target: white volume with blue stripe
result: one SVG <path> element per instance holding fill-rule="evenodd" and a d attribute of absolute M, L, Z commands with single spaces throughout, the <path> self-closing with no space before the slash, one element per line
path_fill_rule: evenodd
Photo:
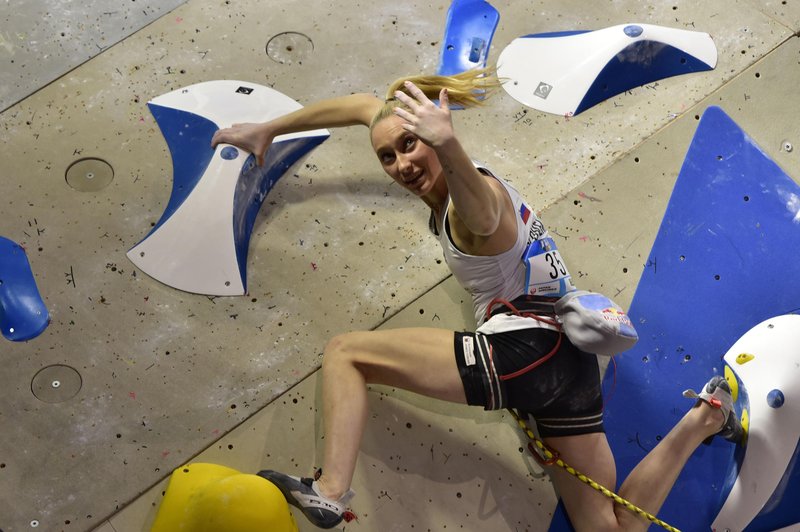
<path fill-rule="evenodd" d="M 790 314 L 769 319 L 755 326 L 740 338 L 725 354 L 726 376 L 735 395 L 745 395 L 738 402 L 746 406 L 743 421 L 749 425 L 744 458 L 740 466 L 731 467 L 729 478 L 736 478 L 712 526 L 716 532 L 753 531 L 800 530 L 798 519 L 797 495 L 800 490 L 800 368 L 800 315 Z M 728 374 L 728 367 L 734 371 L 735 377 Z"/>
<path fill-rule="evenodd" d="M 595 31 L 569 31 L 529 35 L 515 39 L 500 53 L 497 63 L 499 77 L 508 79 L 503 86 L 510 96 L 525 105 L 544 112 L 569 116 L 575 115 L 619 93 L 670 76 L 713 69 L 717 61 L 717 50 L 710 34 L 645 24 L 623 24 Z"/>
<path fill-rule="evenodd" d="M 303 156 L 329 137 L 329 132 L 323 129 L 278 136 L 269 149 L 263 167 L 256 166 L 254 156 L 229 145 L 218 145 L 215 150 L 210 147 L 213 134 L 219 129 L 243 122 L 263 122 L 302 108 L 300 104 L 278 91 L 253 83 L 230 80 L 217 80 L 192 85 L 154 98 L 148 105 L 170 149 L 173 165 L 173 185 L 170 199 L 158 223 L 145 238 L 128 252 L 129 259 L 144 272 L 166 285 L 189 292 L 211 295 L 242 295 L 246 293 L 246 263 L 250 236 L 256 217 L 267 194 L 282 175 Z"/>

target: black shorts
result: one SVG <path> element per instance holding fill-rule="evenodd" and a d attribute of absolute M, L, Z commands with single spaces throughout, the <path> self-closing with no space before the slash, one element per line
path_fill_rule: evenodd
<path fill-rule="evenodd" d="M 457 362 L 468 404 L 482 406 L 487 410 L 510 408 L 530 413 L 535 419 L 541 437 L 564 436 L 603 432 L 603 406 L 599 368 L 596 355 L 580 351 L 564 335 L 559 350 L 551 358 L 532 370 L 505 381 L 500 376 L 514 373 L 546 355 L 555 347 L 560 333 L 550 329 L 530 328 L 494 334 L 468 333 L 455 332 L 454 343 Z"/>

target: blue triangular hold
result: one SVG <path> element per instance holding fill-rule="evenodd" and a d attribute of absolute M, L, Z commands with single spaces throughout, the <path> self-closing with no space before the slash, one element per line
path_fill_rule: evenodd
<path fill-rule="evenodd" d="M 27 341 L 41 334 L 49 324 L 49 314 L 40 295 L 28 260 L 24 249 L 18 244 L 4 237 L 0 237 L 0 332 L 8 339 L 14 341 Z"/>
<path fill-rule="evenodd" d="M 617 357 L 616 386 L 605 410 L 605 427 L 617 463 L 618 483 L 622 482 L 636 465 L 680 419 L 692 404 L 680 394 L 686 388 L 700 389 L 710 376 L 723 373 L 722 355 L 748 330 L 768 318 L 800 310 L 800 261 L 796 252 L 800 247 L 800 187 L 767 156 L 719 107 L 709 107 L 702 117 L 677 180 L 664 217 L 628 313 L 639 331 L 640 342 L 631 350 Z M 702 446 L 693 454 L 657 517 L 684 531 L 708 531 L 735 479 L 736 463 L 743 455 L 741 448 L 717 439 L 709 446 Z M 800 521 L 800 510 L 788 503 L 798 500 L 798 464 L 787 464 L 786 486 L 769 510 L 782 513 L 781 520 L 789 525 Z M 560 505 L 549 530 L 571 530 Z M 603 386 L 609 391 L 613 377 L 611 367 Z M 767 530 L 756 523 L 765 517 L 760 515 L 748 530 Z"/>

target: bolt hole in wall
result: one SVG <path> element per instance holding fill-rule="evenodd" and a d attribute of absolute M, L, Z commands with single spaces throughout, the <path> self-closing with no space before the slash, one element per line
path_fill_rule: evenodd
<path fill-rule="evenodd" d="M 312 40 L 304 34 L 297 32 L 288 31 L 277 34 L 270 38 L 265 49 L 267 55 L 276 62 L 287 65 L 295 64 L 300 64 L 312 54 L 314 50 L 314 45 Z"/>
<path fill-rule="evenodd" d="M 75 190 L 82 192 L 93 192 L 101 190 L 107 186 L 112 182 L 114 175 L 113 167 L 106 161 L 102 159 L 90 157 L 77 160 L 68 167 L 65 173 L 65 178 L 68 185 Z"/>
<path fill-rule="evenodd" d="M 78 394 L 82 387 L 82 378 L 79 372 L 70 366 L 57 364 L 43 368 L 36 373 L 31 382 L 31 391 L 36 398 L 45 403 L 58 403 L 66 401 Z"/>

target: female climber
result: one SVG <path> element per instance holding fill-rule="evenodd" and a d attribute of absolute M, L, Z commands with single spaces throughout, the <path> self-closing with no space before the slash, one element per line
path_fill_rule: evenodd
<path fill-rule="evenodd" d="M 615 463 L 604 432 L 601 390 L 597 357 L 574 346 L 541 304 L 544 299 L 526 295 L 530 284 L 548 287 L 545 293 L 551 300 L 572 290 L 567 271 L 560 262 L 551 264 L 553 276 L 547 279 L 529 279 L 522 259 L 534 245 L 551 240 L 543 224 L 517 191 L 487 168 L 474 162 L 460 144 L 451 120 L 451 102 L 467 108 L 483 103 L 500 84 L 492 70 L 477 70 L 450 77 L 422 76 L 399 80 L 391 85 L 385 101 L 365 93 L 323 100 L 263 124 L 237 124 L 214 134 L 212 145 L 233 144 L 254 154 L 259 165 L 275 136 L 299 131 L 355 125 L 367 125 L 373 150 L 386 173 L 430 208 L 430 227 L 442 245 L 445 260 L 460 284 L 472 295 L 478 328 L 473 334 L 430 328 L 417 328 L 346 333 L 332 339 L 325 348 L 323 362 L 324 464 L 314 478 L 299 478 L 272 471 L 258 473 L 278 486 L 291 504 L 299 508 L 311 522 L 324 529 L 340 524 L 353 493 L 350 489 L 367 414 L 367 384 L 384 384 L 443 400 L 481 406 L 487 409 L 513 408 L 532 414 L 542 439 L 569 464 L 606 487 L 616 486 Z M 619 489 L 620 496 L 651 513 L 657 513 L 687 460 L 701 442 L 716 434 L 736 442 L 742 433 L 726 380 L 716 376 L 705 385 L 693 407 L 628 476 Z M 649 523 L 556 467 L 550 474 L 575 530 L 646 530 Z M 550 358 L 531 371 L 525 371 L 545 356 Z"/>

